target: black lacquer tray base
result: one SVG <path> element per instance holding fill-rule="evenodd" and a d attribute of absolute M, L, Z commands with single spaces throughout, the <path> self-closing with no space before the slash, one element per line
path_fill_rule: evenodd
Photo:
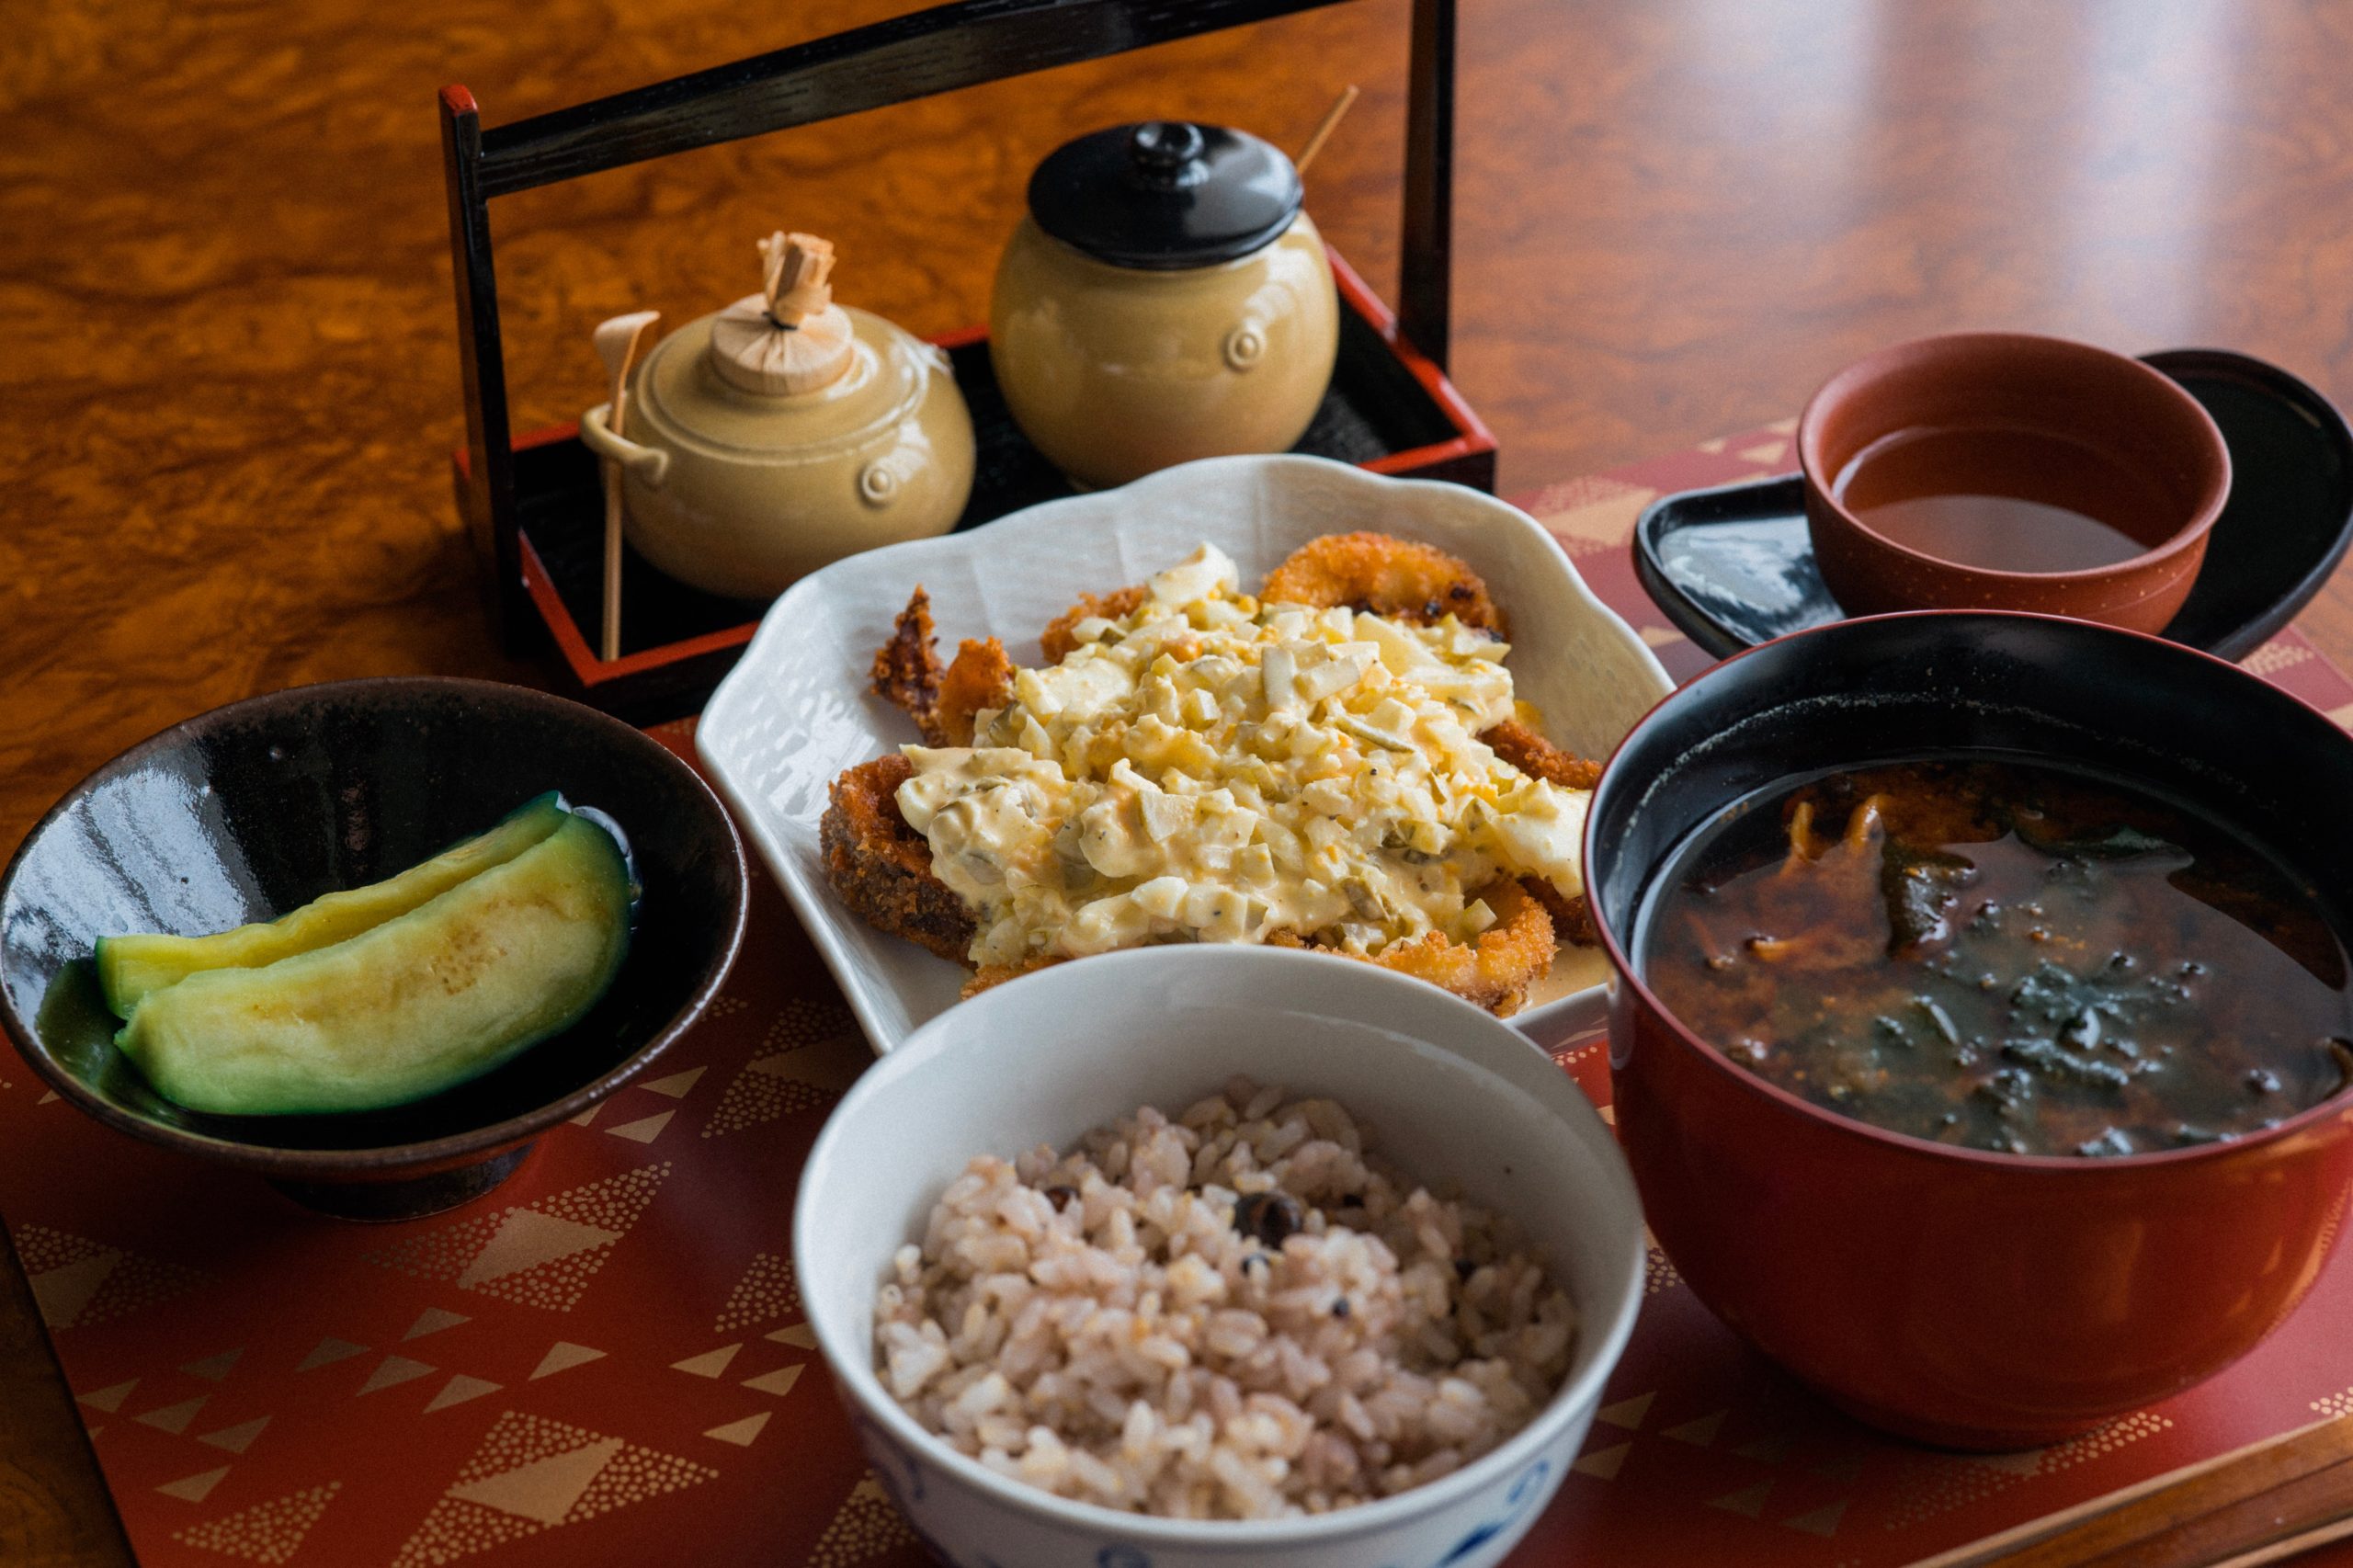
<path fill-rule="evenodd" d="M 2353 434 L 2335 406 L 2299 378 L 2263 361 L 2223 350 L 2181 348 L 2143 357 L 2181 384 L 2211 414 L 2230 447 L 2234 477 L 2229 501 L 2211 532 L 2205 563 L 2190 597 L 2163 634 L 2168 639 L 2235 661 L 2281 630 L 2315 595 L 2353 543 Z M 1801 477 L 1788 474 L 1665 496 L 1646 508 L 1634 531 L 1635 567 L 1644 589 L 1672 622 L 1703 650 L 1722 658 L 1773 638 L 1847 618 L 1820 578 L 1807 528 Z"/>

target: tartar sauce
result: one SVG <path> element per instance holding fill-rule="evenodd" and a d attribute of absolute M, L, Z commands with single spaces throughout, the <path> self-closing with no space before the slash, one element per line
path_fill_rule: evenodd
<path fill-rule="evenodd" d="M 1056 666 L 1019 671 L 1006 706 L 980 714 L 973 747 L 905 747 L 915 772 L 896 794 L 904 818 L 929 842 L 935 874 L 978 914 L 972 960 L 999 966 L 1042 955 L 1081 956 L 1161 940 L 1261 941 L 1280 929 L 1368 957 L 1432 931 L 1467 941 L 1495 919 L 1473 892 L 1506 875 L 1536 876 L 1570 897 L 1582 891 L 1576 856 L 1588 797 L 1520 773 L 1477 738 L 1515 710 L 1506 644 L 1450 618 L 1426 628 L 1351 610 L 1264 603 L 1239 592 L 1235 562 L 1208 544 L 1151 579 L 1143 603 L 1125 618 L 1081 620 L 1076 648 Z"/>

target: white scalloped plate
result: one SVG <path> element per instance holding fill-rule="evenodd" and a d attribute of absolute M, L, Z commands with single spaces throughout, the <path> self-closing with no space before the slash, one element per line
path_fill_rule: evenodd
<path fill-rule="evenodd" d="M 1455 483 L 1389 479 L 1323 459 L 1287 455 L 1215 458 L 1166 470 L 1120 488 L 1043 504 L 972 531 L 877 549 L 840 561 L 798 582 L 769 608 L 747 651 L 710 700 L 697 732 L 698 749 L 839 984 L 875 1051 L 884 1052 L 958 1000 L 964 969 L 864 925 L 833 893 L 824 878 L 817 833 L 830 779 L 915 737 L 911 722 L 868 690 L 870 662 L 916 583 L 927 588 L 944 648 L 965 637 L 999 636 L 1017 664 L 1039 662 L 1038 633 L 1083 592 L 1103 593 L 1142 579 L 1207 540 L 1233 557 L 1248 587 L 1300 544 L 1324 533 L 1370 528 L 1434 544 L 1468 561 L 1487 581 L 1515 632 L 1509 662 L 1518 693 L 1541 710 L 1549 736 L 1580 755 L 1603 757 L 1673 685 L 1649 649 L 1584 583 L 1557 545 L 1526 512 Z M 1595 954 L 1567 954 L 1551 989 L 1568 993 L 1526 1008 L 1511 1021 L 1539 1042 L 1552 1042 L 1601 1020 L 1603 994 Z"/>

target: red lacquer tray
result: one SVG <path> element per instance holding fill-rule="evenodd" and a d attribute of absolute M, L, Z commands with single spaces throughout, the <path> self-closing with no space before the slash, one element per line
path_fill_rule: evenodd
<path fill-rule="evenodd" d="M 849 1015 L 781 901 L 761 878 L 741 961 L 710 1017 L 668 1052 L 656 1074 L 549 1135 L 519 1175 L 472 1207 L 429 1220 L 369 1229 L 300 1211 L 260 1183 L 111 1136 L 51 1096 L 12 1054 L 0 1051 L 0 1199 L 133 1542 L 150 1566 L 234 1562 L 411 1568 L 481 1559 L 487 1567 L 612 1562 L 915 1565 L 926 1560 L 867 1471 L 815 1355 L 790 1265 L 788 1221 L 800 1166 L 829 1108 L 870 1059 Z M 1882 1440 L 1824 1408 L 1733 1339 L 1654 1254 L 1643 1316 L 1574 1471 L 1513 1563 L 1873 1568 L 1913 1562 L 2353 1405 L 2353 1264 L 2337 1257 L 2288 1326 L 2253 1358 L 2213 1383 L 2065 1446 L 2016 1456 L 1955 1457 Z M 1778 426 L 1526 497 L 1596 586 L 1684 677 L 1706 663 L 1641 597 L 1625 550 L 1635 515 L 1654 494 L 1788 468 L 1787 428 Z M 2250 666 L 2352 724 L 2353 686 L 2291 631 L 2250 656 Z M 1606 1108 L 1607 1053 L 1593 1038 L 1553 1042 L 1568 1071 Z M 688 725 L 654 733 L 690 755 Z"/>

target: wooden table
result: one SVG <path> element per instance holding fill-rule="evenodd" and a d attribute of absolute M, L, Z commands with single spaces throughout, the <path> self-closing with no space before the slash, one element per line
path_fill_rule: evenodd
<path fill-rule="evenodd" d="M 463 81 L 492 124 L 893 13 L 902 0 L 812 0 L 764 11 L 718 0 L 455 0 L 191 7 L 131 0 L 103 9 L 37 2 L 0 29 L 0 369 L 16 449 L 0 516 L 0 856 L 71 782 L 126 744 L 193 710 L 292 683 L 396 671 L 536 677 L 494 644 L 446 477 L 460 419 L 433 91 Z M 2127 350 L 2214 343 L 2271 358 L 2353 404 L 2352 5 L 2343 0 L 1469 0 L 1462 19 L 1454 376 L 1502 439 L 1502 488 L 1515 491 L 1791 414 L 1830 369 L 1880 344 L 1941 328 L 1998 324 L 2076 335 Z M 496 222 L 517 428 L 564 419 L 602 396 L 587 330 L 608 313 L 654 305 L 679 322 L 744 291 L 754 234 L 789 224 L 836 239 L 838 294 L 930 335 L 982 319 L 991 270 L 1034 161 L 1074 131 L 1168 113 L 1238 123 L 1295 146 L 1345 83 L 1366 95 L 1311 174 L 1309 201 L 1325 232 L 1384 292 L 1393 292 L 1405 0 L 1362 0 L 1330 11 L 608 175 L 502 202 Z M 126 1560 L 21 1298 L 0 1290 L 0 1561 L 80 1564 Z M 2353 665 L 2353 584 L 2340 577 L 2302 621 L 2325 653 Z"/>

